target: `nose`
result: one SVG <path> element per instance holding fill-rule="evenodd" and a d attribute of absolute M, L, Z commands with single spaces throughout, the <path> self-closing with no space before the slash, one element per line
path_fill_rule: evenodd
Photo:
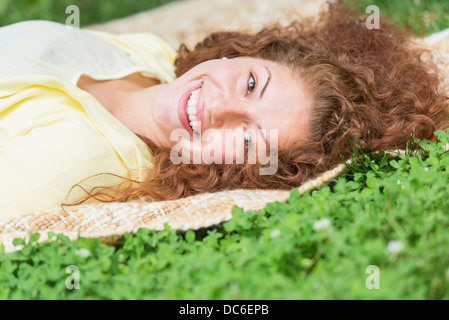
<path fill-rule="evenodd" d="M 229 103 L 224 102 L 220 104 L 216 103 L 210 111 L 211 120 L 210 125 L 203 133 L 202 140 L 210 144 L 205 150 L 206 155 L 210 155 L 210 149 L 214 150 L 213 151 L 212 159 L 217 163 L 236 163 L 237 159 L 243 159 L 245 153 L 244 150 L 244 132 L 242 129 L 242 125 L 248 118 L 248 112 L 246 112 L 241 104 L 229 102 Z"/>
<path fill-rule="evenodd" d="M 243 103 L 234 99 L 223 99 L 220 103 L 216 103 L 209 111 L 211 119 L 210 120 L 211 127 L 216 128 L 222 128 L 231 129 L 236 127 L 249 118 L 249 113 L 247 109 Z"/>
<path fill-rule="evenodd" d="M 232 129 L 240 125 L 244 121 L 249 119 L 251 110 L 249 105 L 243 98 L 239 96 L 239 92 L 235 86 L 230 85 L 228 86 L 215 87 L 209 100 L 206 109 L 210 116 L 210 126 L 213 128 Z"/>
<path fill-rule="evenodd" d="M 232 129 L 241 124 L 245 120 L 251 117 L 249 105 L 242 93 L 243 81 L 243 73 L 241 63 L 233 60 L 223 60 L 215 62 L 213 71 L 209 73 L 209 84 L 205 86 L 205 110 L 209 115 L 209 123 L 203 123 L 208 127 L 218 129 Z"/>

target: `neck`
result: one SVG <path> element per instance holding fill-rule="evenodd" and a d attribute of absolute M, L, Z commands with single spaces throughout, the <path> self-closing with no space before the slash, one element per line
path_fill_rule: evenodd
<path fill-rule="evenodd" d="M 116 110 L 116 117 L 126 126 L 152 148 L 158 146 L 163 148 L 165 139 L 157 129 L 158 128 L 153 117 L 153 110 L 158 93 L 166 86 L 160 84 L 154 86 L 138 90 L 131 91 L 124 95 L 122 100 Z"/>
<path fill-rule="evenodd" d="M 124 125 L 142 139 L 150 146 L 163 146 L 163 136 L 158 130 L 153 118 L 153 112 L 156 98 L 160 90 L 167 85 L 161 84 L 157 80 L 144 77 L 136 73 L 121 79 L 111 80 L 96 80 L 86 76 L 82 76 L 78 82 L 77 86 L 93 95 L 108 111 Z"/>

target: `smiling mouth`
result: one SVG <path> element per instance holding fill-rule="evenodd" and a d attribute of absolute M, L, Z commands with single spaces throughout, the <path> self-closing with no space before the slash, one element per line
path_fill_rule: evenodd
<path fill-rule="evenodd" d="M 199 129 L 201 122 L 200 120 L 198 107 L 199 103 L 199 97 L 201 88 L 200 88 L 193 91 L 192 92 L 187 102 L 186 107 L 186 112 L 188 116 L 189 120 L 189 124 L 192 129 L 194 133 L 199 134 L 200 130 Z"/>
<path fill-rule="evenodd" d="M 201 129 L 201 120 L 202 103 L 201 88 L 203 84 L 202 82 L 197 85 L 185 93 L 181 98 L 179 104 L 178 111 L 178 115 L 180 120 L 184 127 L 188 130 L 190 134 L 200 135 Z"/>

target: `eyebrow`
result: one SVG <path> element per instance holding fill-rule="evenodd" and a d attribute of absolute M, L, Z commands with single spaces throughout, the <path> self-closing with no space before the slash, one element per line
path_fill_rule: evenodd
<path fill-rule="evenodd" d="M 269 67 L 264 66 L 268 74 L 268 77 L 266 82 L 264 86 L 261 91 L 259 98 L 259 99 L 262 98 L 267 87 L 270 82 L 271 78 L 271 71 L 267 68 Z"/>

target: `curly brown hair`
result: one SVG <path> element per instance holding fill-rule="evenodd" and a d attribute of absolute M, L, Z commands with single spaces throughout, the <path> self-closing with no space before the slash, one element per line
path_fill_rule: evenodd
<path fill-rule="evenodd" d="M 278 150 L 278 171 L 272 175 L 259 175 L 259 165 L 215 164 L 206 165 L 188 164 L 174 165 L 170 158 L 170 151 L 151 146 L 154 152 L 156 165 L 150 179 L 116 196 L 103 201 L 125 200 L 132 195 L 147 194 L 156 199 L 174 199 L 203 192 L 209 192 L 235 188 L 246 188 L 291 189 L 340 162 L 341 156 L 348 157 L 356 143 L 367 152 L 405 147 L 412 135 L 417 138 L 434 140 L 434 131 L 447 128 L 448 97 L 442 88 L 437 69 L 428 59 L 422 59 L 426 50 L 415 45 L 411 38 L 410 30 L 400 29 L 383 16 L 380 29 L 367 29 L 364 19 L 353 9 L 340 3 L 330 3 L 328 9 L 317 17 L 294 22 L 285 28 L 279 25 L 267 27 L 254 34 L 239 32 L 217 32 L 210 35 L 190 50 L 184 45 L 180 46 L 175 64 L 177 77 L 204 61 L 225 57 L 232 58 L 244 56 L 260 58 L 281 63 L 298 72 L 312 97 L 312 112 L 311 127 L 313 131 L 307 143 L 301 143 L 287 150 Z M 88 193 L 91 197 L 102 193 L 101 189 L 96 193 Z"/>

